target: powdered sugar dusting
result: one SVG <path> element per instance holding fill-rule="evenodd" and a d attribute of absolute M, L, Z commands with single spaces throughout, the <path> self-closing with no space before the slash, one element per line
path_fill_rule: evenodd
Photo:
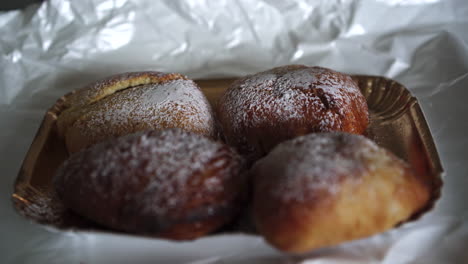
<path fill-rule="evenodd" d="M 272 122 L 284 123 L 284 124 L 301 122 L 307 127 L 308 131 L 341 131 L 345 130 L 343 122 L 355 122 L 354 117 L 349 114 L 358 106 L 367 111 L 364 98 L 355 82 L 348 76 L 328 69 L 317 67 L 309 67 L 297 65 L 276 68 L 240 79 L 231 86 L 220 99 L 218 106 L 218 113 L 222 120 L 229 120 L 222 124 L 228 141 L 237 145 L 248 145 L 245 135 L 251 128 L 273 126 Z"/>
<path fill-rule="evenodd" d="M 384 162 L 388 162 L 390 158 L 385 151 L 365 137 L 357 135 L 340 133 L 317 133 L 300 137 L 281 143 L 266 156 L 257 163 L 254 168 L 257 177 L 256 182 L 261 184 L 262 190 L 267 190 L 275 197 L 284 201 L 303 201 L 318 191 L 325 191 L 333 194 L 339 192 L 340 177 L 354 177 L 358 182 L 360 173 L 364 170 L 372 171 L 378 168 Z"/>
<path fill-rule="evenodd" d="M 79 129 L 84 134 L 90 137 L 97 135 L 104 135 L 108 137 L 110 135 L 117 136 L 126 134 L 130 132 L 148 129 L 159 129 L 177 127 L 203 134 L 209 135 L 213 135 L 213 116 L 211 108 L 201 91 L 193 81 L 180 79 L 166 82 L 162 84 L 149 84 L 126 89 L 111 96 L 105 98 L 90 106 L 86 115 L 75 122 L 74 127 Z"/>
<path fill-rule="evenodd" d="M 181 79 L 188 79 L 184 76 L 176 73 L 167 73 L 152 71 L 146 71 L 142 72 L 129 72 L 113 75 L 101 80 L 92 83 L 78 90 L 68 98 L 67 97 L 66 103 L 68 107 L 77 107 L 92 103 L 105 97 L 110 94 L 129 87 L 153 83 L 154 84 L 170 80 Z"/>
<path fill-rule="evenodd" d="M 63 220 L 65 209 L 61 204 L 53 200 L 53 194 L 50 192 L 44 191 L 48 195 L 40 195 L 34 194 L 34 203 L 21 203 L 18 205 L 22 208 L 19 212 L 25 216 L 41 223 L 52 223 L 56 225 L 61 225 Z"/>
<path fill-rule="evenodd" d="M 74 185 L 81 190 L 92 190 L 92 192 L 104 196 L 103 200 L 94 202 L 117 201 L 122 201 L 119 211 L 127 205 L 135 206 L 138 213 L 155 213 L 162 216 L 169 210 L 179 207 L 190 199 L 198 198 L 187 194 L 186 189 L 196 185 L 201 195 L 211 194 L 222 192 L 227 178 L 236 177 L 240 166 L 238 156 L 226 146 L 199 135 L 183 131 L 179 129 L 168 129 L 170 130 L 142 132 L 118 138 L 98 144 L 81 152 L 75 153 L 67 160 L 58 173 L 59 181 L 69 188 Z M 204 176 L 205 170 L 221 171 L 209 177 Z"/>

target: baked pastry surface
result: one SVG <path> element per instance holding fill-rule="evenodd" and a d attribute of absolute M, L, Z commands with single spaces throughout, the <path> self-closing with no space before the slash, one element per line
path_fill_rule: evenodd
<path fill-rule="evenodd" d="M 358 134 L 363 134 L 368 125 L 369 119 L 366 101 L 359 88 L 350 76 L 329 69 L 318 67 L 309 67 L 301 65 L 290 65 L 276 68 L 244 77 L 234 82 L 221 97 L 217 104 L 217 114 L 222 131 L 227 142 L 238 149 L 240 153 L 247 156 L 249 160 L 254 161 L 267 153 L 278 143 L 288 139 L 314 132 L 341 131 Z"/>
<path fill-rule="evenodd" d="M 335 245 L 345 241 L 362 238 L 387 230 L 406 220 L 426 206 L 430 196 L 430 186 L 423 179 L 414 174 L 408 165 L 388 151 L 380 147 L 365 137 L 346 133 L 314 133 L 281 143 L 266 156 L 257 162 L 252 169 L 254 179 L 253 212 L 255 223 L 258 230 L 272 245 L 284 251 L 298 253 L 306 252 L 317 248 Z"/>
<path fill-rule="evenodd" d="M 179 240 L 191 239 L 204 235 L 217 229 L 230 221 L 239 211 L 246 179 L 241 158 L 228 146 L 197 134 L 176 129 L 141 132 L 105 141 L 73 154 L 58 170 L 54 179 L 54 185 L 58 195 L 65 205 L 77 213 L 102 225 L 122 231 Z"/>
<path fill-rule="evenodd" d="M 58 134 L 64 138 L 68 150 L 72 153 L 106 139 L 151 129 L 179 128 L 208 136 L 214 136 L 214 121 L 211 107 L 197 84 L 180 74 L 169 74 L 158 72 L 135 72 L 116 75 L 96 82 L 77 91 L 69 97 L 65 103 L 66 108 L 57 119 Z"/>

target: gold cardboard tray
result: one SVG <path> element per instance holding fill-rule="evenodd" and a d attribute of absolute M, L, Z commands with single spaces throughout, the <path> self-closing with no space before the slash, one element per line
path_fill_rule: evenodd
<path fill-rule="evenodd" d="M 441 175 L 443 171 L 431 134 L 419 105 L 417 101 L 404 86 L 394 81 L 382 77 L 368 76 L 353 76 L 366 98 L 371 115 L 371 122 L 367 132 L 367 136 L 408 162 L 418 174 L 426 178 L 432 186 L 432 202 L 421 213 L 431 209 L 439 197 L 442 184 Z M 57 168 L 68 156 L 64 144 L 57 135 L 55 122 L 57 117 L 63 109 L 63 105 L 67 98 L 67 94 L 57 101 L 55 105 L 48 110 L 42 123 L 25 158 L 15 184 L 12 199 L 16 210 L 25 217 L 38 223 L 62 229 L 86 230 L 116 232 L 97 225 L 75 214 L 63 206 L 59 199 L 55 197 L 52 187 L 52 179 Z M 210 102 L 213 104 L 220 95 L 234 79 L 219 79 L 217 80 L 203 80 L 197 81 Z"/>

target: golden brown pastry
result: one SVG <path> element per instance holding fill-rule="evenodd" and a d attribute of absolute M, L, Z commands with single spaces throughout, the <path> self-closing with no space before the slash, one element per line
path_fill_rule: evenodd
<path fill-rule="evenodd" d="M 193 239 L 213 231 L 230 221 L 239 211 L 245 183 L 243 164 L 239 156 L 229 147 L 203 136 L 178 129 L 141 132 L 109 140 L 92 146 L 74 154 L 59 168 L 54 179 L 54 185 L 58 195 L 65 205 L 77 213 L 107 227 L 129 232 L 179 240 Z"/>
<path fill-rule="evenodd" d="M 238 149 L 241 154 L 246 155 L 249 160 L 253 161 L 266 154 L 278 143 L 288 139 L 314 132 L 341 131 L 358 134 L 362 134 L 366 130 L 369 121 L 367 104 L 365 99 L 356 83 L 347 75 L 329 69 L 318 67 L 309 67 L 301 65 L 291 65 L 276 68 L 239 79 L 230 86 L 218 101 L 217 112 L 221 128 L 227 142 Z"/>
<path fill-rule="evenodd" d="M 179 74 L 169 74 L 158 72 L 135 72 L 115 75 L 91 84 L 77 91 L 67 98 L 65 102 L 65 109 L 58 118 L 57 122 L 59 135 L 64 138 L 67 148 L 72 153 L 91 145 L 109 138 L 130 134 L 137 131 L 152 129 L 178 128 L 209 136 L 214 136 L 214 123 L 212 110 L 207 100 L 199 88 L 194 82 Z"/>
<path fill-rule="evenodd" d="M 430 186 L 421 178 L 414 174 L 407 164 L 363 136 L 343 133 L 317 133 L 300 137 L 281 143 L 266 156 L 255 164 L 252 170 L 254 181 L 253 213 L 257 229 L 272 245 L 284 251 L 298 253 L 306 252 L 314 249 L 338 244 L 342 242 L 366 237 L 386 230 L 407 219 L 425 207 L 430 197 Z"/>

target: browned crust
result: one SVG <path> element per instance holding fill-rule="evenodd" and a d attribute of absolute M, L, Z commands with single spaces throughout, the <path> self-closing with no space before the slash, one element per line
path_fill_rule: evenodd
<path fill-rule="evenodd" d="M 87 108 L 86 106 L 94 103 L 112 94 L 125 89 L 141 85 L 150 84 L 161 84 L 172 80 L 183 79 L 188 79 L 184 76 L 176 73 L 167 73 L 147 71 L 148 72 L 133 72 L 117 74 L 92 83 L 76 91 L 69 95 L 64 103 L 64 109 L 58 118 L 57 122 L 58 132 L 61 137 L 65 137 L 68 128 L 72 127 L 77 120 L 87 112 Z"/>
<path fill-rule="evenodd" d="M 152 71 L 145 71 L 143 72 L 131 72 L 116 74 L 92 83 L 82 88 L 77 90 L 74 94 L 70 96 L 66 102 L 66 107 L 77 107 L 95 102 L 118 91 L 132 87 L 148 84 L 161 84 L 172 80 L 183 79 L 188 79 L 184 76 L 177 73 L 167 73 Z"/>
<path fill-rule="evenodd" d="M 268 161 L 268 156 L 255 165 L 253 172 L 255 179 L 254 202 L 253 214 L 257 229 L 265 238 L 272 245 L 284 251 L 294 253 L 304 253 L 319 248 L 335 245 L 346 241 L 363 238 L 385 231 L 409 219 L 428 204 L 430 197 L 430 188 L 422 177 L 414 174 L 408 165 L 386 150 L 381 149 L 377 156 L 371 161 L 355 160 L 363 165 L 362 169 L 354 170 L 345 175 L 336 174 L 330 186 L 310 192 L 304 200 L 284 200 L 272 194 L 274 183 L 283 176 L 267 168 L 273 166 Z M 335 193 L 329 191 L 329 187 L 339 191 Z"/>
<path fill-rule="evenodd" d="M 121 103 L 129 105 L 131 94 L 139 94 L 140 89 L 149 89 L 147 84 L 161 85 L 174 80 L 183 80 L 184 84 L 193 89 L 192 93 L 204 97 L 203 93 L 196 83 L 180 74 L 174 73 L 148 72 L 131 72 L 115 75 L 93 83 L 68 95 L 64 103 L 64 109 L 58 117 L 56 122 L 59 136 L 65 140 L 68 152 L 72 153 L 112 137 L 121 136 L 139 131 L 152 129 L 179 128 L 212 137 L 215 137 L 213 114 L 209 102 L 201 98 L 196 103 L 205 105 L 207 109 L 195 109 L 193 104 L 180 104 L 175 103 L 167 104 L 156 111 L 149 106 L 146 112 L 143 107 L 141 112 L 129 112 L 110 119 L 121 118 L 122 122 L 105 121 L 111 125 L 96 123 L 107 111 L 111 113 L 115 109 L 119 109 Z M 196 123 L 190 120 L 199 118 L 203 119 L 206 115 L 206 122 Z M 134 104 L 138 105 L 143 98 L 136 98 Z M 169 115 L 172 120 L 165 120 Z"/>
<path fill-rule="evenodd" d="M 129 135 L 124 138 L 110 140 L 93 146 L 75 154 L 59 169 L 54 180 L 54 185 L 60 198 L 67 207 L 85 217 L 105 226 L 119 230 L 140 234 L 179 240 L 193 239 L 213 231 L 230 221 L 240 210 L 240 204 L 243 198 L 242 192 L 245 188 L 246 180 L 243 163 L 239 156 L 230 148 L 225 145 L 217 151 L 204 167 L 191 171 L 186 171 L 187 167 L 182 164 L 174 164 L 174 170 L 185 170 L 189 181 L 180 187 L 176 193 L 166 192 L 158 192 L 150 187 L 150 182 L 155 183 L 154 179 L 160 176 L 147 173 L 145 167 L 132 168 L 129 163 L 124 175 L 108 175 L 105 171 L 96 169 L 99 163 L 92 162 L 112 146 L 116 146 L 126 139 L 136 142 L 136 135 Z M 208 189 L 205 184 L 209 180 L 216 182 L 221 189 Z M 156 161 L 158 157 L 150 154 L 141 164 L 147 164 Z M 184 198 L 177 202 L 177 206 L 171 206 L 169 200 L 175 196 Z M 180 131 L 187 137 L 203 137 L 192 133 Z M 165 211 L 148 210 L 148 206 L 160 208 L 165 207 Z M 158 132 L 143 132 L 151 136 L 157 136 Z M 127 146 L 132 149 L 119 149 L 119 151 L 132 151 L 133 147 Z M 158 202 L 148 205 L 153 200 Z"/>
<path fill-rule="evenodd" d="M 350 76 L 321 67 L 310 67 L 302 65 L 289 65 L 271 69 L 267 71 L 244 77 L 234 82 L 223 94 L 218 101 L 216 110 L 220 127 L 227 142 L 248 158 L 252 162 L 263 156 L 279 143 L 286 140 L 299 136 L 317 132 L 323 132 L 340 131 L 357 134 L 363 134 L 369 123 L 368 107 L 365 98 L 362 94 L 358 98 L 342 108 L 336 107 L 339 99 L 317 87 L 324 84 L 319 82 L 309 83 L 310 87 L 290 87 L 291 90 L 299 90 L 311 100 L 318 98 L 322 102 L 322 106 L 312 105 L 306 108 L 306 102 L 301 102 L 296 98 L 291 98 L 291 104 L 303 104 L 302 114 L 304 118 L 284 121 L 281 116 L 276 118 L 273 114 L 274 110 L 266 111 L 261 101 L 254 109 L 249 109 L 244 115 L 249 116 L 261 116 L 264 121 L 262 125 L 254 126 L 240 121 L 239 130 L 233 129 L 233 123 L 239 123 L 233 117 L 232 112 L 225 107 L 237 99 L 232 96 L 232 91 L 242 88 L 249 91 L 257 89 L 257 87 L 245 87 L 245 83 L 251 78 L 264 74 L 273 73 L 279 76 L 298 69 L 325 69 L 325 74 L 349 84 L 348 86 L 354 88 L 357 93 L 361 93 L 357 84 Z M 330 112 L 338 115 L 340 119 L 325 126 L 318 125 Z M 276 96 L 275 84 L 271 84 L 271 98 Z"/>

